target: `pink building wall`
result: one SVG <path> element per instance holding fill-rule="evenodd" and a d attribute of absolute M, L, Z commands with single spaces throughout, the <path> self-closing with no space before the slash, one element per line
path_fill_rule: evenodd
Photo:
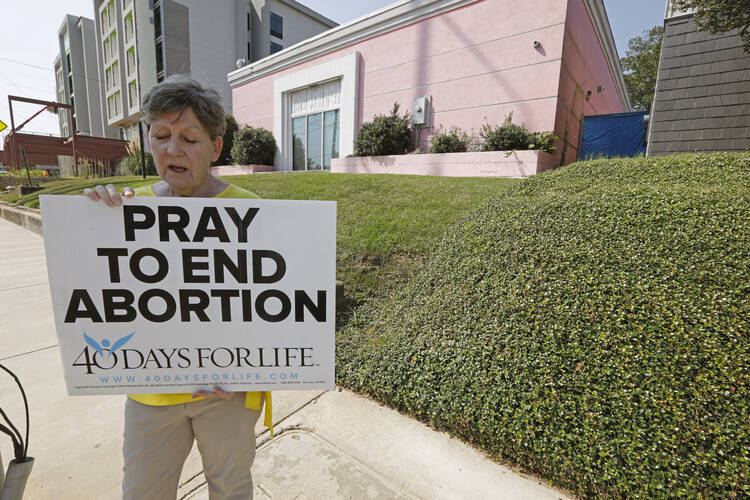
<path fill-rule="evenodd" d="M 571 163 L 577 159 L 583 115 L 595 115 L 630 111 L 623 106 L 618 94 L 614 77 L 610 69 L 590 15 L 585 6 L 583 0 L 568 0 L 565 33 L 555 126 L 556 133 L 562 140 L 559 146 L 563 164 Z M 586 98 L 588 91 L 592 91 L 590 97 Z M 600 93 L 598 87 L 604 88 Z"/>
<path fill-rule="evenodd" d="M 425 150 L 433 130 L 455 126 L 477 133 L 484 123 L 499 124 L 512 111 L 515 123 L 524 123 L 532 131 L 554 130 L 559 136 L 566 138 L 567 148 L 561 142 L 558 157 L 565 148 L 566 163 L 576 156 L 581 113 L 622 111 L 609 68 L 582 0 L 536 0 L 524 2 L 521 9 L 517 0 L 480 0 L 375 36 L 236 86 L 233 90 L 233 113 L 239 123 L 274 130 L 274 80 L 355 52 L 360 53 L 356 127 L 376 114 L 387 114 L 395 102 L 400 102 L 401 112 L 410 111 L 414 97 L 430 95 L 432 99 L 432 126 L 421 133 L 421 145 Z M 588 103 L 579 95 L 596 81 L 608 90 L 593 97 Z M 533 39 L 541 42 L 536 49 L 532 44 Z"/>

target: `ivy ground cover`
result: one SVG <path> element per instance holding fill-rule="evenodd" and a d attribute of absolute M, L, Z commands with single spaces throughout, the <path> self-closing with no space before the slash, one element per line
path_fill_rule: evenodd
<path fill-rule="evenodd" d="M 584 497 L 629 498 L 730 498 L 750 495 L 750 307 L 750 155 L 711 154 L 576 163 L 515 184 L 463 218 L 445 233 L 425 269 L 387 298 L 363 307 L 337 337 L 337 378 L 342 385 L 371 396 L 480 447 L 495 457 L 536 473 Z"/>

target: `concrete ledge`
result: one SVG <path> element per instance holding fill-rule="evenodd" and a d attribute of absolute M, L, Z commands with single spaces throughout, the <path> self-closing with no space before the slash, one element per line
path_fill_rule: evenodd
<path fill-rule="evenodd" d="M 241 175 L 252 174 L 262 172 L 274 172 L 274 166 L 251 164 L 253 165 L 231 165 L 210 167 L 210 173 L 215 176 L 234 175 Z"/>
<path fill-rule="evenodd" d="M 331 173 L 386 174 L 402 174 L 459 177 L 506 177 L 521 178 L 536 174 L 555 167 L 556 157 L 543 151 L 502 151 L 432 154 L 420 154 L 340 158 L 331 160 Z"/>
<path fill-rule="evenodd" d="M 42 220 L 39 210 L 11 204 L 0 201 L 0 217 L 14 223 L 40 235 L 42 235 Z"/>

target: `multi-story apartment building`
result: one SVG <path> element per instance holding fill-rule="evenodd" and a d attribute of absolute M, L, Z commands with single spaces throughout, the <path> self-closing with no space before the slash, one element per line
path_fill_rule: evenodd
<path fill-rule="evenodd" d="M 137 136 L 136 124 L 140 116 L 140 97 L 158 82 L 173 74 L 185 74 L 220 92 L 226 110 L 232 110 L 231 92 L 226 75 L 240 66 L 261 58 L 336 26 L 334 22 L 292 0 L 98 0 L 94 0 L 96 38 L 100 77 L 103 83 L 105 120 L 108 125 L 122 127 L 122 138 Z"/>
<path fill-rule="evenodd" d="M 116 128 L 108 126 L 102 113 L 104 103 L 98 70 L 95 29 L 93 20 L 88 18 L 66 15 L 58 31 L 58 37 L 60 52 L 53 62 L 56 81 L 56 101 L 72 105 L 77 131 L 94 136 L 115 138 L 119 135 Z M 58 117 L 62 137 L 69 137 L 73 133 L 69 112 L 59 112 Z"/>

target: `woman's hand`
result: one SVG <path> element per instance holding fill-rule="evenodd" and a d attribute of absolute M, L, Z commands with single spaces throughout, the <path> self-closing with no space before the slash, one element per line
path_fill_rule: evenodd
<path fill-rule="evenodd" d="M 94 189 L 89 188 L 85 188 L 82 193 L 94 201 L 102 201 L 107 205 L 111 207 L 122 205 L 122 199 L 116 188 L 112 183 L 105 186 L 97 185 Z M 133 189 L 129 187 L 124 187 L 121 195 L 130 198 L 135 196 Z"/>
<path fill-rule="evenodd" d="M 205 398 L 220 398 L 230 400 L 234 397 L 235 392 L 227 392 L 222 389 L 218 386 L 214 386 L 213 391 L 199 390 L 192 394 L 192 398 L 204 397 Z"/>

